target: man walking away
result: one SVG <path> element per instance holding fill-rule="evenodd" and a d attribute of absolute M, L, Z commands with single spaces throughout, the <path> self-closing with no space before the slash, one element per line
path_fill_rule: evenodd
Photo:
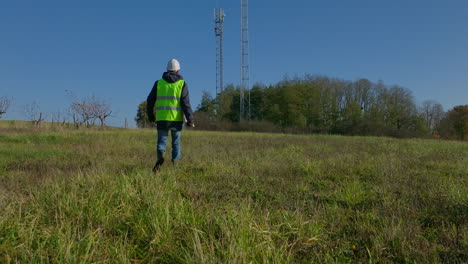
<path fill-rule="evenodd" d="M 187 84 L 179 73 L 180 69 L 180 63 L 175 59 L 171 59 L 167 65 L 167 71 L 163 73 L 162 79 L 156 81 L 150 93 L 147 98 L 147 112 L 150 122 L 156 122 L 157 130 L 157 161 L 153 168 L 153 172 L 158 172 L 164 161 L 164 157 L 169 131 L 171 131 L 172 149 L 172 161 L 174 165 L 181 157 L 181 150 L 180 141 L 181 133 L 184 121 L 184 115 L 187 122 L 187 126 L 194 127 L 193 113 L 189 98 L 189 93 Z"/>

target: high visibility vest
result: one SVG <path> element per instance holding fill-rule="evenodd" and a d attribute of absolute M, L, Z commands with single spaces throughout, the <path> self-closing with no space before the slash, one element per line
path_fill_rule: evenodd
<path fill-rule="evenodd" d="M 184 80 L 180 80 L 171 84 L 163 79 L 160 79 L 157 84 L 156 112 L 156 121 L 183 121 L 183 114 L 180 101 L 182 93 L 182 89 L 184 85 Z"/>

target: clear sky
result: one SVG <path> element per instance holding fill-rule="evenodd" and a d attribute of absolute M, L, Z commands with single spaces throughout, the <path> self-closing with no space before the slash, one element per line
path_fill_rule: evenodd
<path fill-rule="evenodd" d="M 181 62 L 181 73 L 188 83 L 194 110 L 199 103 L 203 89 L 215 94 L 215 45 L 213 8 L 217 6 L 225 8 L 225 83 L 239 84 L 240 74 L 240 0 L 223 0 L 195 1 L 191 0 L 165 1 L 82 0 L 78 1 L 12 1 L 0 0 L 0 96 L 14 97 L 14 103 L 3 119 L 24 119 L 23 106 L 37 101 L 43 112 L 65 111 L 71 100 L 64 90 L 69 90 L 80 97 L 93 95 L 110 101 L 116 117 L 109 120 L 112 125 L 122 126 L 126 117 L 133 123 L 138 103 L 144 101 L 155 80 L 159 79 L 169 59 L 176 58 Z M 321 74 L 348 80 L 367 78 L 374 82 L 381 80 L 388 84 L 397 84 L 412 90 L 417 102 L 433 99 L 441 103 L 446 110 L 456 105 L 468 104 L 468 0 L 311 0 L 267 1 L 249 0 L 251 83 L 275 84 L 286 75 Z"/>

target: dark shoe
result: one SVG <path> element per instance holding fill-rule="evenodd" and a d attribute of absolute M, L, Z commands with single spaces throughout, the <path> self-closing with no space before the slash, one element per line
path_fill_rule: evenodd
<path fill-rule="evenodd" d="M 152 170 L 155 173 L 159 171 L 160 169 L 160 168 L 164 162 L 164 161 L 163 157 L 162 159 L 159 159 L 154 166 Z"/>

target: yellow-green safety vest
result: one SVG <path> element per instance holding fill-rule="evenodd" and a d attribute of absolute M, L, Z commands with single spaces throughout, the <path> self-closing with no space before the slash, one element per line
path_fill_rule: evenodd
<path fill-rule="evenodd" d="M 160 79 L 157 84 L 156 111 L 156 121 L 183 121 L 183 114 L 180 101 L 182 93 L 182 89 L 184 85 L 184 80 L 180 80 L 171 84 L 163 79 Z"/>

